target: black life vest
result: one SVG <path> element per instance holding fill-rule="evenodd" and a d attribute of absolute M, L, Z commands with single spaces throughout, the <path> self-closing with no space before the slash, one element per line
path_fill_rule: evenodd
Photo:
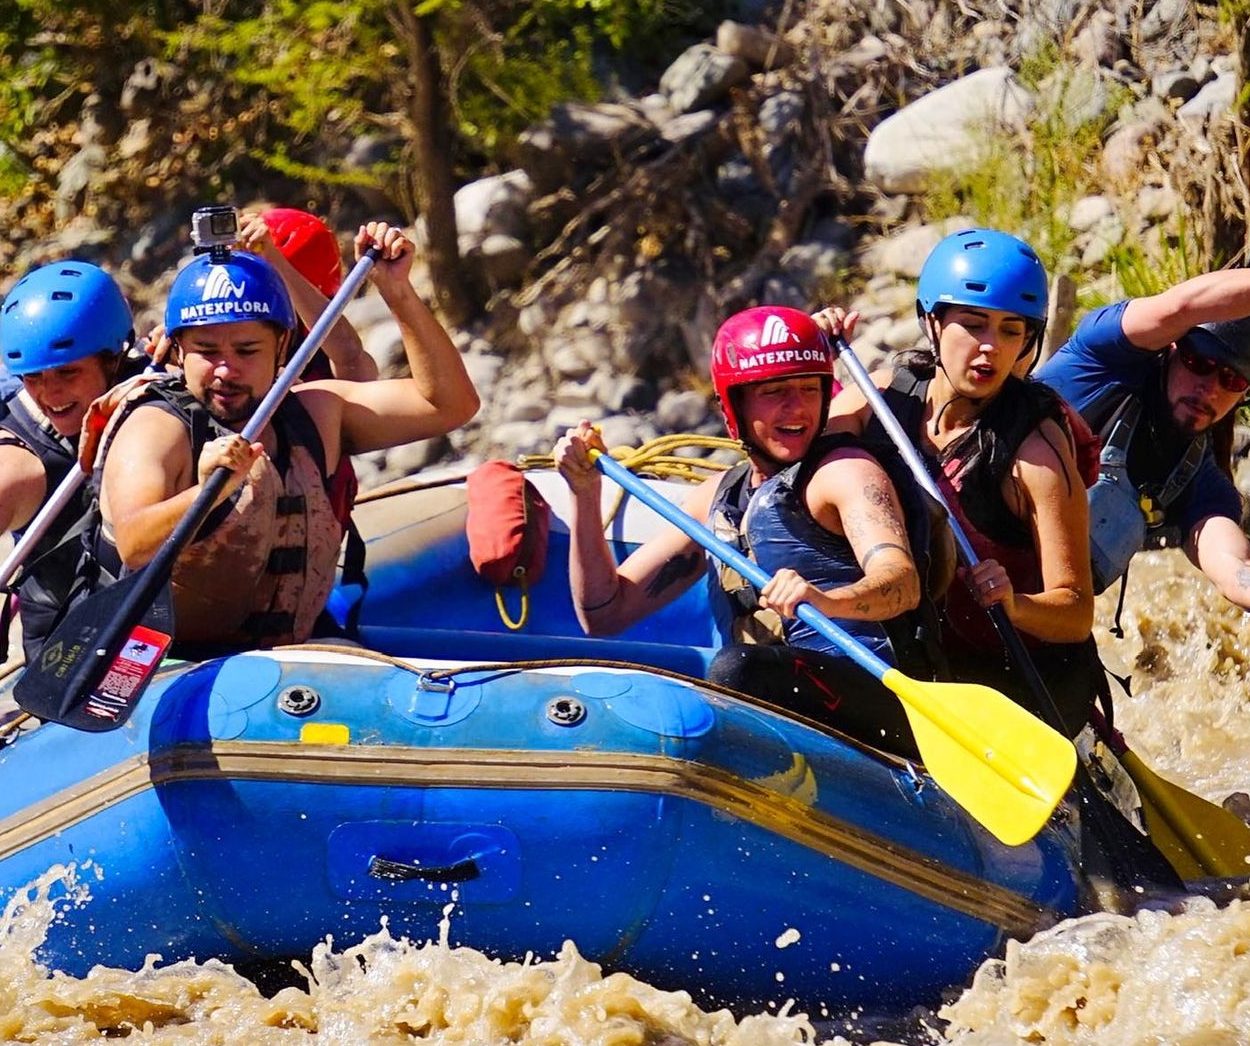
<path fill-rule="evenodd" d="M 781 618 L 776 612 L 760 607 L 758 592 L 753 585 L 728 565 L 709 557 L 709 566 L 716 583 L 724 594 L 729 610 L 729 621 L 716 621 L 723 642 L 769 645 L 781 643 L 784 635 Z M 755 489 L 751 486 L 752 464 L 748 459 L 736 465 L 723 474 L 717 487 L 709 513 L 709 527 L 716 536 L 747 556 L 752 557 L 744 522 L 746 513 Z"/>
<path fill-rule="evenodd" d="M 18 598 L 22 621 L 23 647 L 28 664 L 36 657 L 44 639 L 53 629 L 74 587 L 82 551 L 81 536 L 90 526 L 93 498 L 88 484 L 83 483 L 75 497 L 61 510 L 44 536 L 34 545 L 13 582 Z M 77 442 L 60 436 L 46 420 L 35 415 L 23 396 L 19 393 L 0 403 L 0 445 L 20 446 L 38 457 L 46 477 L 45 499 L 51 496 L 77 465 Z M 8 598 L 3 596 L 4 611 L 0 615 L 0 660 L 8 656 Z M 14 531 L 14 539 L 21 539 L 24 529 Z"/>

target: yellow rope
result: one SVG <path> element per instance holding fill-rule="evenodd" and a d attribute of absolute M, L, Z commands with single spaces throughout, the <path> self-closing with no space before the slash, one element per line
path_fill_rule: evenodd
<path fill-rule="evenodd" d="M 623 445 L 610 449 L 610 455 L 633 473 L 660 479 L 699 483 L 732 467 L 724 462 L 712 460 L 709 456 L 691 457 L 676 452 L 682 450 L 700 449 L 709 454 L 716 451 L 731 451 L 740 458 L 746 457 L 742 442 L 728 438 L 685 433 L 673 433 L 651 439 L 636 447 Z M 431 480 L 409 478 L 359 495 L 354 504 L 359 505 L 393 496 L 462 481 L 465 476 L 454 476 Z M 501 589 L 495 589 L 496 605 L 505 627 L 516 632 L 527 623 L 529 612 L 528 590 L 522 584 L 520 616 L 513 620 L 506 607 Z M 552 454 L 526 454 L 518 457 L 516 464 L 521 470 L 554 469 L 555 463 Z M 623 489 L 618 489 L 611 510 L 605 515 L 604 532 L 609 531 L 628 495 Z"/>
<path fill-rule="evenodd" d="M 518 580 L 520 591 L 520 610 L 518 618 L 514 620 L 510 615 L 504 599 L 504 591 L 502 587 L 497 587 L 495 591 L 496 606 L 504 625 L 511 631 L 520 631 L 527 622 L 530 608 L 528 585 L 524 568 L 518 567 L 514 573 Z"/>
<path fill-rule="evenodd" d="M 733 466 L 707 457 L 687 457 L 673 452 L 687 448 L 700 448 L 707 451 L 728 450 L 745 459 L 745 451 L 742 442 L 724 437 L 705 436 L 688 433 L 675 433 L 654 438 L 635 448 L 623 445 L 609 449 L 610 455 L 633 473 L 656 478 L 698 483 Z M 555 468 L 554 457 L 549 454 L 521 455 L 516 461 L 520 470 Z M 604 530 L 609 530 L 627 496 L 625 490 L 619 489 L 610 511 L 605 515 Z"/>

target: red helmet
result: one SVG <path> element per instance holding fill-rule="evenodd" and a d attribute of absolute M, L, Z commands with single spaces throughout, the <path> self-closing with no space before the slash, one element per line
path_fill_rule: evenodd
<path fill-rule="evenodd" d="M 328 297 L 332 297 L 342 283 L 342 267 L 339 246 L 331 230 L 317 217 L 305 211 L 291 208 L 274 208 L 264 212 L 261 217 L 269 229 L 275 244 L 284 257 L 310 282 Z"/>
<path fill-rule="evenodd" d="M 802 376 L 817 376 L 825 379 L 821 426 L 823 430 L 834 389 L 833 367 L 834 354 L 826 337 L 810 316 L 801 310 L 780 306 L 759 306 L 737 313 L 723 323 L 716 334 L 712 349 L 711 377 L 731 438 L 740 439 L 740 408 L 734 391 L 740 386 Z"/>

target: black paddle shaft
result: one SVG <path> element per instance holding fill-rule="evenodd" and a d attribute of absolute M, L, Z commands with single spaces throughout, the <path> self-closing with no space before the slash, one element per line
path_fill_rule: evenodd
<path fill-rule="evenodd" d="M 191 542 L 213 508 L 230 476 L 230 470 L 223 466 L 214 470 L 183 517 L 142 570 L 112 587 L 122 592 L 121 600 L 108 587 L 74 607 L 45 642 L 40 658 L 26 669 L 13 691 L 19 705 L 37 716 L 85 729 L 113 729 L 125 723 L 150 679 L 148 674 L 133 687 L 111 718 L 87 726 L 76 711 L 88 701 L 115 662 L 124 644 L 167 586 L 179 553 Z M 240 433 L 251 444 L 260 437 L 285 397 L 367 276 L 382 251 L 371 245 L 356 263 Z"/>

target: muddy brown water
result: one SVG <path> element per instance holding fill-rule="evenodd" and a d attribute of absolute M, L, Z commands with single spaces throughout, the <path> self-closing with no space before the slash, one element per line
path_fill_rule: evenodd
<path fill-rule="evenodd" d="M 538 1044 L 545 1046 L 769 1046 L 794 1043 L 946 1042 L 972 1046 L 1008 1046 L 1021 1043 L 1178 1046 L 1250 1045 L 1250 906 L 1236 902 L 1221 909 L 1200 898 L 1175 911 L 1146 910 L 1132 917 L 1103 914 L 1070 920 L 1027 941 L 1011 942 L 1004 957 L 985 962 L 969 986 L 954 986 L 938 1015 L 912 1020 L 885 1039 L 827 1022 L 816 1024 L 782 1006 L 768 1014 L 703 1013 L 682 992 L 666 992 L 587 962 L 570 942 L 558 956 L 504 964 L 468 948 L 451 948 L 446 944 L 451 907 L 427 942 L 395 941 L 384 927 L 366 941 L 325 941 L 291 974 L 297 983 L 268 996 L 229 967 L 214 961 L 165 965 L 152 958 L 141 971 L 98 969 L 81 981 L 42 968 L 36 952 L 56 909 L 48 894 L 64 894 L 66 880 L 76 884 L 61 904 L 89 904 L 93 868 L 54 869 L 9 904 L 0 922 L 0 1042 L 82 1044 L 106 1037 L 145 1043 L 323 1043 Z M 1117 702 L 1118 722 L 1139 754 L 1155 769 L 1216 803 L 1234 791 L 1250 791 L 1249 624 L 1242 612 L 1223 601 L 1177 552 L 1140 555 L 1133 565 L 1120 640 L 1108 634 L 1117 592 L 1100 597 L 1098 642 L 1109 667 L 1131 677 L 1133 694 Z"/>

